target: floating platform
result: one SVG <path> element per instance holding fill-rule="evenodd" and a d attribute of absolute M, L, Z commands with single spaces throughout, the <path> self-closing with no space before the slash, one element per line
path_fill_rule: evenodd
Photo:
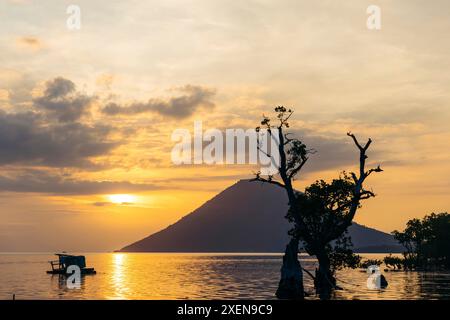
<path fill-rule="evenodd" d="M 55 269 L 53 270 L 49 270 L 45 272 L 48 274 L 52 274 L 67 275 L 67 273 L 65 269 Z M 81 274 L 86 275 L 96 274 L 96 272 L 94 268 L 81 268 Z"/>
<path fill-rule="evenodd" d="M 67 275 L 67 270 L 69 266 L 75 266 L 79 267 L 82 275 L 89 275 L 96 274 L 95 268 L 90 268 L 86 267 L 86 261 L 85 256 L 81 256 L 71 255 L 64 253 L 54 255 L 57 255 L 59 260 L 49 261 L 52 269 L 47 271 L 47 274 Z"/>

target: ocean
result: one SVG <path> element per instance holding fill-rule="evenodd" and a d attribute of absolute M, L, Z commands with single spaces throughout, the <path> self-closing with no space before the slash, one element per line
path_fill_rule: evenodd
<path fill-rule="evenodd" d="M 83 275 L 80 288 L 68 289 L 64 277 L 46 274 L 46 270 L 50 269 L 49 260 L 54 260 L 56 256 L 46 253 L 0 253 L 0 299 L 12 299 L 14 293 L 16 299 L 275 299 L 274 295 L 279 279 L 282 255 L 278 254 L 218 253 L 211 254 L 171 253 L 85 253 L 88 267 L 94 267 L 97 271 L 97 275 Z M 368 275 L 364 270 L 343 269 L 337 272 L 337 283 L 344 290 L 337 290 L 332 299 L 450 299 L 450 272 L 383 272 L 389 283 L 387 289 L 375 290 L 368 289 L 366 284 Z M 302 255 L 301 260 L 303 268 L 313 271 L 317 264 L 314 258 Z M 312 279 L 304 273 L 306 291 L 311 294 L 307 299 L 315 299 Z M 364 258 L 381 259 L 386 254 L 363 254 Z"/>

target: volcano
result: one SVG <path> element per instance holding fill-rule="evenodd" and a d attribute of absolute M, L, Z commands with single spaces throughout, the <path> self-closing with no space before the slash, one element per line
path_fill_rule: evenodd
<path fill-rule="evenodd" d="M 257 253 L 266 252 L 283 252 L 289 239 L 287 232 L 291 227 L 285 217 L 288 207 L 288 200 L 284 189 L 271 184 L 246 180 L 241 180 L 218 194 L 198 208 L 170 226 L 143 239 L 126 246 L 118 251 L 123 252 L 253 252 Z M 348 228 L 356 252 L 375 253 L 373 252 L 392 253 L 401 252 L 402 248 L 391 235 L 368 227 L 354 223 Z"/>

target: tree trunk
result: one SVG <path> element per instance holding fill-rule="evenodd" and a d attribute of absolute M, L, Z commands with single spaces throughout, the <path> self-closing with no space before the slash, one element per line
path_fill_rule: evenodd
<path fill-rule="evenodd" d="M 331 294 L 336 285 L 336 280 L 333 275 L 330 269 L 330 261 L 326 253 L 316 254 L 319 263 L 319 267 L 320 268 L 316 269 L 315 284 L 316 292 L 321 300 L 327 300 L 331 298 Z"/>
<path fill-rule="evenodd" d="M 303 275 L 300 263 L 298 259 L 298 253 L 299 239 L 292 238 L 289 243 L 286 247 L 285 253 L 283 257 L 283 264 L 281 270 L 281 277 L 276 294 L 277 298 L 282 299 L 304 299 Z"/>

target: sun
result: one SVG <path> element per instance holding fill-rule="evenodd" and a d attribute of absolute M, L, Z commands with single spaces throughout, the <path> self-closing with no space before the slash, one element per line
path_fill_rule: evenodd
<path fill-rule="evenodd" d="M 112 194 L 114 195 L 109 195 L 107 196 L 109 200 L 113 203 L 118 204 L 128 204 L 133 203 L 136 201 L 136 197 L 132 195 L 126 194 Z"/>

